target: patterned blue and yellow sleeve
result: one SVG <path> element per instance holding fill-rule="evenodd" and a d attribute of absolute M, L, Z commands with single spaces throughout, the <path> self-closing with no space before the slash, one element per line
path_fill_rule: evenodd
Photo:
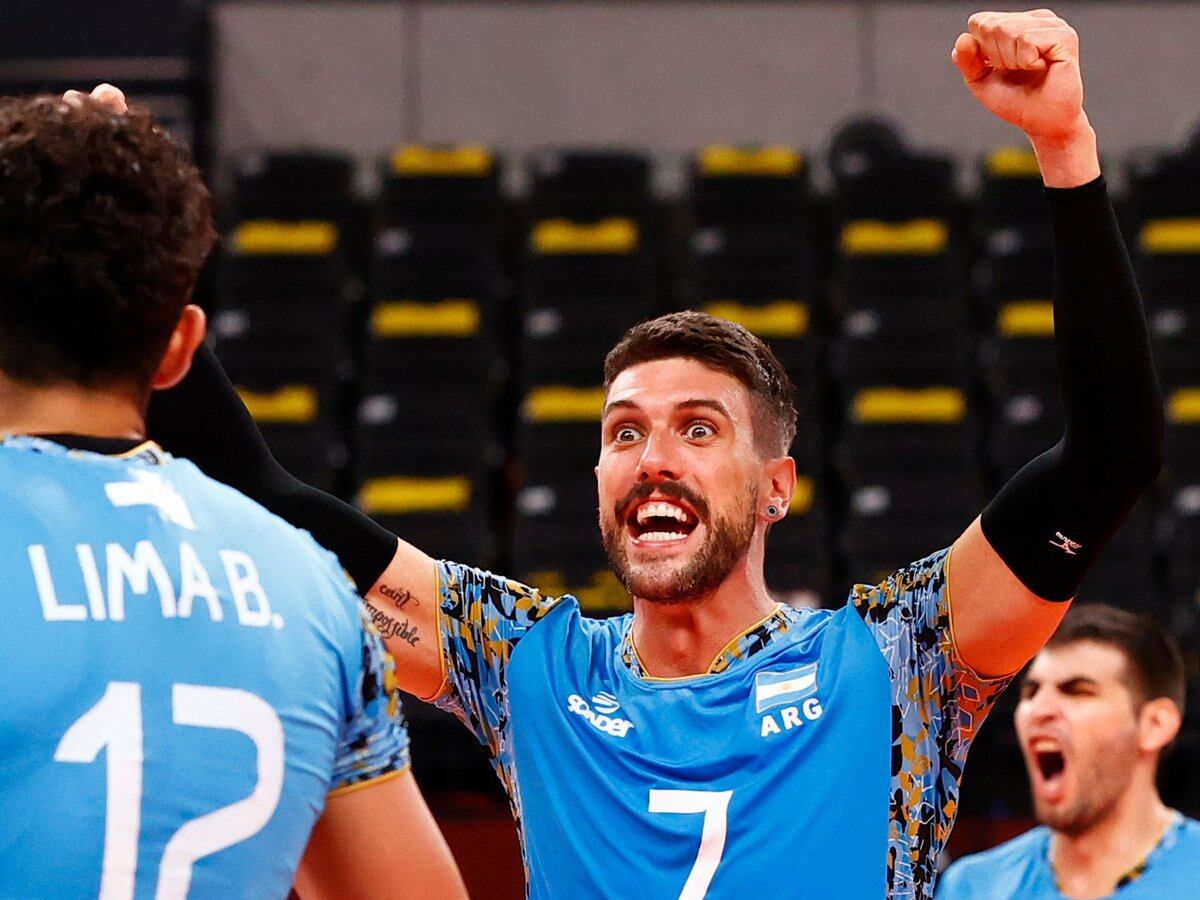
<path fill-rule="evenodd" d="M 947 577 L 950 550 L 943 550 L 895 572 L 878 586 L 858 585 L 852 590 L 849 602 L 867 626 L 885 660 L 890 678 L 895 769 L 892 774 L 889 873 L 890 897 L 932 889 L 938 857 L 952 827 L 957 810 L 961 776 L 969 748 L 989 710 L 1012 678 L 984 679 L 959 659 L 953 643 Z"/>
<path fill-rule="evenodd" d="M 535 589 L 492 573 L 441 560 L 438 565 L 440 600 L 439 637 L 445 673 L 443 688 L 434 700 L 437 705 L 459 717 L 487 748 L 499 768 L 508 747 L 508 722 L 507 665 L 519 641 L 557 602 L 557 598 L 545 598 Z"/>
<path fill-rule="evenodd" d="M 356 679 L 352 680 L 349 712 L 335 762 L 330 794 L 339 794 L 376 781 L 382 777 L 396 775 L 408 770 L 411 763 L 408 729 L 394 675 L 394 662 L 370 621 L 365 605 L 359 602 L 362 662 Z"/>

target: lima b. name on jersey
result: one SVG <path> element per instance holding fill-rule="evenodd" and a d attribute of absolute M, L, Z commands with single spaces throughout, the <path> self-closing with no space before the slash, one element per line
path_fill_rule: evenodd
<path fill-rule="evenodd" d="M 147 443 L 118 458 L 73 449 L 45 440 L 17 436 L 0 442 L 0 566 L 5 573 L 4 628 L 0 633 L 0 678 L 5 694 L 0 723 L 0 898 L 99 896 L 106 900 L 286 896 L 310 831 L 330 791 L 406 768 L 407 736 L 392 684 L 390 663 L 335 559 L 298 531 L 239 494 Z"/>

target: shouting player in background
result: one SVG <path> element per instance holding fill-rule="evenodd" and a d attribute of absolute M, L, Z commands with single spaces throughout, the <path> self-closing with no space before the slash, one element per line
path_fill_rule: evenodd
<path fill-rule="evenodd" d="M 151 430 L 331 546 L 368 592 L 376 616 L 404 623 L 408 639 L 394 642 L 400 686 L 455 712 L 488 748 L 520 824 L 530 897 L 836 897 L 931 897 L 937 860 L 954 820 L 966 751 L 998 692 L 1053 632 L 1083 577 L 1160 467 L 1163 419 L 1139 297 L 1101 176 L 1094 132 L 1083 110 L 1077 34 L 1051 12 L 974 15 L 953 54 L 967 86 L 988 110 L 1025 130 L 1037 154 L 1047 188 L 1058 266 L 1055 306 L 1067 427 L 1061 441 L 1015 476 L 953 546 L 903 568 L 875 587 L 859 585 L 840 610 L 794 610 L 772 602 L 762 575 L 767 532 L 785 514 L 795 486 L 795 463 L 786 455 L 796 427 L 792 387 L 767 346 L 740 327 L 696 312 L 671 315 L 634 327 L 609 354 L 597 476 L 601 533 L 613 567 L 633 596 L 634 614 L 601 622 L 583 617 L 574 598 L 544 598 L 537 590 L 463 565 L 435 560 L 281 471 L 211 355 L 151 413 Z"/>
<path fill-rule="evenodd" d="M 1033 662 L 1023 681 L 1015 721 L 1031 783 L 1034 811 L 1042 826 L 987 852 L 959 860 L 940 878 L 938 900 L 990 900 L 1118 897 L 1122 900 L 1193 897 L 1200 886 L 1200 824 L 1163 805 L 1156 787 L 1157 767 L 1178 733 L 1184 709 L 1185 671 L 1180 649 L 1158 622 L 1103 605 L 1083 605 L 1072 610 Z"/>
<path fill-rule="evenodd" d="M 208 192 L 185 156 L 142 110 L 125 113 L 120 92 L 105 87 L 94 97 L 11 99 L 0 102 L 0 452 L 0 566 L 5 578 L 0 654 L 0 898 L 285 897 L 317 822 L 302 871 L 316 896 L 463 896 L 462 882 L 408 771 L 408 743 L 389 658 L 335 560 L 309 538 L 248 499 L 145 441 L 144 416 L 150 393 L 182 379 L 205 332 L 204 314 L 188 303 L 197 274 L 214 241 Z M 399 855 L 395 865 L 423 882 L 363 884 L 360 834 L 379 825 L 377 850 Z"/>

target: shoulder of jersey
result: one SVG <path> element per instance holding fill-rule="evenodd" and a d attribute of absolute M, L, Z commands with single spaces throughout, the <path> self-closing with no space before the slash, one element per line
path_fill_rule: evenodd
<path fill-rule="evenodd" d="M 168 465 L 186 473 L 185 477 L 195 479 L 204 486 L 210 497 L 218 497 L 229 503 L 232 511 L 261 520 L 261 525 L 277 530 L 282 539 L 294 541 L 312 555 L 316 563 L 323 567 L 332 567 L 340 583 L 348 581 L 335 554 L 319 544 L 309 531 L 294 525 L 239 490 L 206 474 L 190 460 L 167 455 Z"/>
<path fill-rule="evenodd" d="M 993 848 L 963 857 L 955 862 L 951 867 L 960 876 L 980 874 L 990 871 L 1007 869 L 1014 860 L 1022 858 L 1033 852 L 1044 836 L 1046 829 L 1042 826 L 1037 826 Z"/>
<path fill-rule="evenodd" d="M 1186 816 L 1183 823 L 1182 838 L 1189 842 L 1200 846 L 1200 821 Z"/>

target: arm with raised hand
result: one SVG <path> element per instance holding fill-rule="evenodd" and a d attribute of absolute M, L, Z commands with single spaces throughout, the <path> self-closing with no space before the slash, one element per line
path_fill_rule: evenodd
<path fill-rule="evenodd" d="M 1083 579 L 1161 467 L 1164 421 L 1145 320 L 1132 268 L 1100 171 L 1095 134 L 1083 109 L 1078 35 L 1048 9 L 1025 13 L 982 13 L 971 17 L 968 32 L 959 37 L 952 56 L 969 89 L 987 110 L 1025 131 L 1037 156 L 1046 187 L 1056 260 L 1054 315 L 1065 423 L 1061 441 L 1018 471 L 954 545 L 948 578 L 955 644 L 962 660 L 983 674 L 1002 674 L 1016 670 L 1034 655 L 1057 626 Z"/>
<path fill-rule="evenodd" d="M 211 477 L 231 485 L 292 524 L 308 530 L 321 545 L 334 552 L 359 587 L 376 625 L 396 660 L 397 681 L 403 689 L 420 697 L 431 697 L 439 691 L 444 676 L 437 632 L 438 595 L 435 560 L 398 538 L 354 508 L 290 475 L 275 459 L 241 399 L 210 349 L 201 348 L 187 377 L 174 389 L 157 393 L 151 401 L 148 419 L 149 436 L 171 451 L 192 460 Z"/>

